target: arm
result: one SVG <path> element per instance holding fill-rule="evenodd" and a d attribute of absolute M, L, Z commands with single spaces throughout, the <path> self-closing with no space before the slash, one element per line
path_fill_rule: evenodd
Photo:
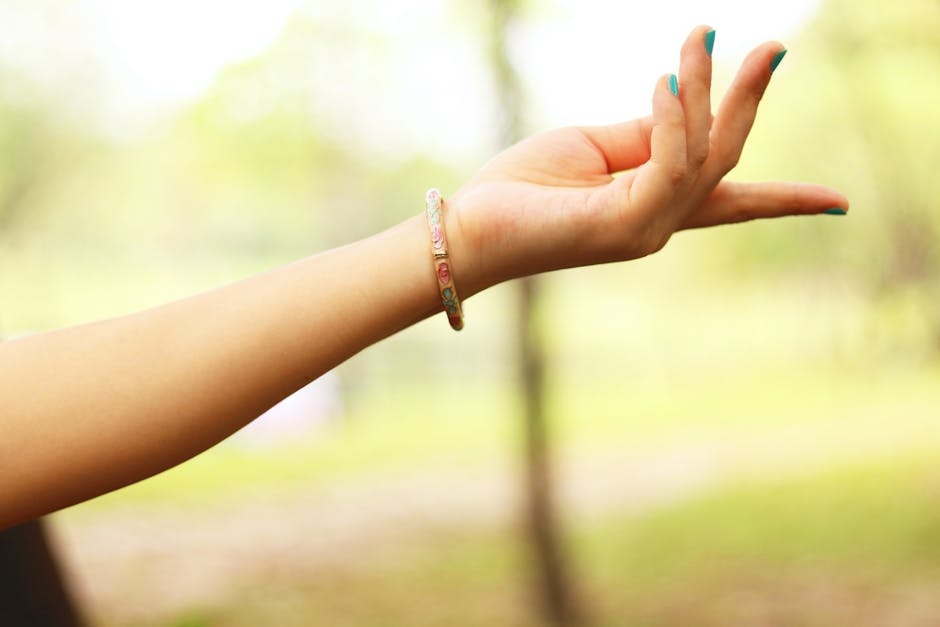
<path fill-rule="evenodd" d="M 175 465 L 220 441 L 281 399 L 369 345 L 440 310 L 425 218 L 420 214 L 377 235 L 196 296 L 131 315 L 32 336 L 0 345 L 0 528 L 132 483 Z M 447 224 L 451 263 L 465 297 L 482 287 L 462 251 L 458 225 Z"/>
<path fill-rule="evenodd" d="M 160 472 L 210 447 L 292 392 L 369 345 L 440 310 L 424 218 L 420 214 L 377 235 L 196 296 L 131 315 L 47 333 L 0 344 L 0 528 L 84 500 Z M 793 214 L 816 214 L 848 203 L 840 193 L 822 186 L 791 183 L 737 184 L 721 180 L 737 161 L 770 77 L 770 62 L 782 46 L 766 43 L 749 54 L 713 120 L 709 103 L 711 63 L 704 46 L 705 27 L 691 33 L 681 54 L 678 97 L 664 76 L 654 91 L 652 117 L 607 126 L 562 128 L 531 137 L 491 159 L 465 186 L 444 201 L 445 219 L 454 276 L 462 298 L 510 278 L 574 266 L 631 259 L 657 251 L 676 230 Z"/>

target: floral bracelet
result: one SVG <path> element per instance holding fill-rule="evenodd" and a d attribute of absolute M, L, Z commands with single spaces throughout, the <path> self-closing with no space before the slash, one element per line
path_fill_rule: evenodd
<path fill-rule="evenodd" d="M 462 308 L 457 293 L 450 261 L 448 256 L 446 238 L 443 219 L 443 200 L 440 191 L 432 187 L 426 194 L 426 215 L 431 237 L 431 249 L 436 277 L 444 309 L 447 315 L 449 323 L 454 330 L 461 330 L 464 325 L 464 318 Z"/>

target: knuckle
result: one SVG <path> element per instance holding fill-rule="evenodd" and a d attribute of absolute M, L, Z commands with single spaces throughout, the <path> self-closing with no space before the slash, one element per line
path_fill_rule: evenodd
<path fill-rule="evenodd" d="M 677 185 L 684 180 L 688 172 L 688 167 L 686 161 L 677 161 L 669 166 L 668 167 L 667 174 L 670 184 Z"/>
<path fill-rule="evenodd" d="M 756 110 L 759 106 L 763 96 L 763 91 L 757 88 L 752 88 L 745 91 L 745 99 L 747 104 L 751 109 Z"/>
<path fill-rule="evenodd" d="M 647 242 L 647 254 L 652 254 L 661 250 L 669 240 L 670 234 L 666 233 L 662 233 Z"/>
<path fill-rule="evenodd" d="M 709 157 L 709 147 L 707 143 L 702 143 L 701 145 L 697 146 L 690 151 L 689 165 L 696 171 L 702 167 Z"/>
<path fill-rule="evenodd" d="M 730 90 L 732 97 L 739 103 L 741 108 L 745 111 L 752 111 L 757 109 L 763 97 L 763 90 L 751 83 L 746 81 L 736 81 Z"/>
<path fill-rule="evenodd" d="M 670 234 L 655 224 L 650 224 L 636 240 L 631 254 L 636 258 L 646 256 L 657 252 L 663 248 L 668 241 Z"/>
<path fill-rule="evenodd" d="M 741 154 L 741 150 L 733 150 L 727 151 L 720 155 L 719 161 L 723 174 L 726 174 L 735 168 L 739 162 Z"/>
<path fill-rule="evenodd" d="M 746 222 L 755 219 L 754 215 L 749 209 L 743 208 L 737 208 L 730 212 L 730 222 L 736 223 L 741 222 Z"/>

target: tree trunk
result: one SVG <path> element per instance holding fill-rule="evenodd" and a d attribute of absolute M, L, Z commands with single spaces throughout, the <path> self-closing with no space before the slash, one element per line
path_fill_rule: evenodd
<path fill-rule="evenodd" d="M 544 385 L 545 363 L 542 338 L 532 318 L 539 292 L 539 281 L 532 276 L 519 281 L 517 320 L 517 358 L 524 405 L 525 503 L 526 526 L 536 568 L 536 593 L 542 616 L 548 624 L 567 627 L 583 623 L 574 598 L 571 577 L 561 539 L 561 533 L 555 507 L 552 468 L 551 439 L 544 411 Z M 516 10 L 517 0 L 491 0 L 492 11 L 491 48 L 490 57 L 503 116 L 499 138 L 500 148 L 509 146 L 523 138 L 521 85 L 507 55 L 506 46 L 506 29 Z"/>

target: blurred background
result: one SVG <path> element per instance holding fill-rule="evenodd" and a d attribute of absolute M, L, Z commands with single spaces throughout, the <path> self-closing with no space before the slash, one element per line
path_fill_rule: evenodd
<path fill-rule="evenodd" d="M 419 212 L 428 186 L 451 194 L 490 156 L 521 136 L 567 124 L 606 124 L 646 114 L 656 76 L 676 69 L 683 38 L 699 22 L 716 28 L 714 105 L 749 48 L 779 38 L 790 50 L 771 82 L 735 180 L 794 179 L 834 185 L 852 200 L 850 215 L 793 218 L 678 234 L 661 253 L 635 262 L 550 273 L 534 284 L 505 283 L 467 301 L 467 329 L 455 335 L 440 315 L 371 347 L 208 452 L 162 475 L 48 517 L 47 528 L 69 588 L 87 623 L 98 626 L 307 625 L 937 625 L 940 619 L 940 188 L 940 3 L 930 0 L 717 1 L 517 0 L 409 2 L 0 0 L 0 333 L 6 337 L 120 315 L 191 295 L 377 232 Z"/>

